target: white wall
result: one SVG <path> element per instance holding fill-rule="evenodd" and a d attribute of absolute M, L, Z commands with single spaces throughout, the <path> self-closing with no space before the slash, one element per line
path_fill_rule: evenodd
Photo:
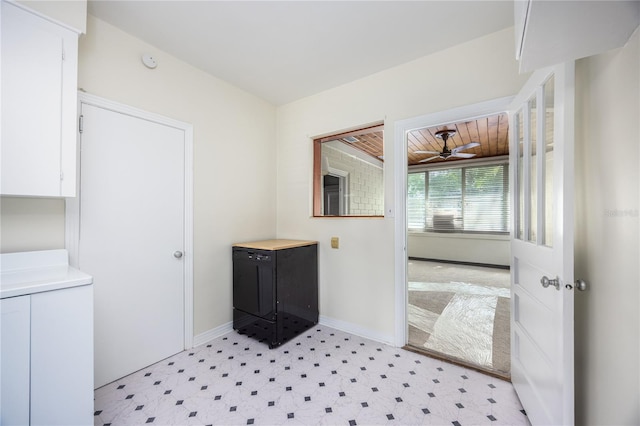
<path fill-rule="evenodd" d="M 450 234 L 427 232 L 409 232 L 407 240 L 407 252 L 409 257 L 479 263 L 502 266 L 510 266 L 510 243 L 509 236 L 495 235 Z"/>
<path fill-rule="evenodd" d="M 87 7 L 87 0 L 17 0 L 17 2 L 32 10 L 37 12 L 61 23 L 81 33 L 86 33 Z"/>
<path fill-rule="evenodd" d="M 395 121 L 516 94 L 527 77 L 519 75 L 513 53 L 513 29 L 507 29 L 321 93 L 278 108 L 278 150 L 277 233 L 279 237 L 317 239 L 319 243 L 320 315 L 358 326 L 376 336 L 392 341 L 394 328 L 394 220 L 390 216 L 383 219 L 343 218 L 312 218 L 312 189 L 313 137 L 385 120 L 384 174 L 386 207 L 394 210 L 393 155 L 394 134 L 393 127 Z M 329 249 L 330 236 L 340 236 L 340 249 Z"/>
<path fill-rule="evenodd" d="M 589 291 L 575 293 L 576 343 L 576 425 L 640 425 L 640 302 L 639 197 L 640 183 L 640 36 L 637 30 L 629 43 L 623 48 L 578 61 L 576 72 L 576 213 L 575 276 L 589 282 Z"/>

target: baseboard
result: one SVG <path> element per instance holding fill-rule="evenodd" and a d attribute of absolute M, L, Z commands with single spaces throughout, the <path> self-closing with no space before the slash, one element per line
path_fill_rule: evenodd
<path fill-rule="evenodd" d="M 335 319 L 321 315 L 319 318 L 319 324 L 342 331 L 372 340 L 389 345 L 394 345 L 394 340 L 393 336 L 380 333 L 352 323 Z M 228 333 L 233 331 L 233 321 L 227 323 L 194 336 L 193 341 L 193 347 L 200 346 Z"/>
<path fill-rule="evenodd" d="M 193 347 L 199 346 L 209 342 L 214 339 L 233 331 L 233 322 L 231 321 L 222 325 L 199 334 L 193 337 Z"/>
<path fill-rule="evenodd" d="M 319 320 L 319 324 L 342 331 L 372 340 L 389 345 L 394 346 L 394 336 L 383 334 L 349 322 L 343 321 L 320 315 Z"/>
<path fill-rule="evenodd" d="M 504 269 L 509 270 L 510 266 L 508 265 L 481 263 L 465 261 L 449 260 L 438 259 L 432 258 L 425 258 L 409 256 L 408 259 L 411 260 L 425 261 L 445 263 L 463 265 L 485 267 L 491 268 Z"/>

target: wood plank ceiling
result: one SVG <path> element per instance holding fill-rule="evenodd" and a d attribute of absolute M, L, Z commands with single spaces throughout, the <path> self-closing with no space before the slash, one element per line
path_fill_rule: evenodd
<path fill-rule="evenodd" d="M 479 146 L 461 151 L 465 153 L 475 154 L 474 159 L 506 155 L 509 153 L 508 132 L 509 127 L 507 112 L 470 121 L 465 121 L 411 131 L 408 136 L 408 166 L 423 164 L 419 161 L 435 156 L 432 154 L 420 154 L 415 151 L 436 151 L 441 152 L 443 147 L 443 140 L 435 136 L 436 132 L 444 129 L 456 130 L 456 134 L 450 137 L 446 144 L 451 151 L 456 147 L 462 146 L 472 142 L 479 142 Z M 450 157 L 446 160 L 439 157 L 428 162 L 432 164 L 446 161 L 448 162 L 461 161 L 462 159 Z"/>
<path fill-rule="evenodd" d="M 436 151 L 441 152 L 443 147 L 443 140 L 435 136 L 437 131 L 446 129 L 456 130 L 456 134 L 450 137 L 447 143 L 449 150 L 473 142 L 479 142 L 479 146 L 461 151 L 465 153 L 475 154 L 474 159 L 498 156 L 509 155 L 508 132 L 509 128 L 507 112 L 468 121 L 464 121 L 410 131 L 408 138 L 408 166 L 424 164 L 419 161 L 435 156 L 432 154 L 420 154 L 415 151 Z M 342 142 L 360 150 L 373 157 L 383 160 L 383 131 L 381 127 L 365 129 L 361 132 L 352 132 L 327 138 L 327 140 L 339 138 Z M 464 159 L 450 157 L 446 160 L 438 158 L 432 160 L 427 164 L 433 164 L 446 161 L 450 162 L 463 161 Z"/>
<path fill-rule="evenodd" d="M 326 142 L 336 140 L 348 145 L 365 153 L 366 154 L 383 161 L 383 133 L 384 125 L 380 124 L 374 126 L 340 134 L 330 136 L 320 139 L 320 142 Z"/>

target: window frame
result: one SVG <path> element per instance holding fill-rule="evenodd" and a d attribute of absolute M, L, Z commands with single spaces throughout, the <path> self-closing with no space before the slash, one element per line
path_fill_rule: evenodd
<path fill-rule="evenodd" d="M 354 215 L 347 213 L 339 215 L 326 215 L 323 211 L 323 198 L 322 153 L 322 144 L 334 140 L 351 136 L 363 135 L 380 131 L 384 133 L 385 121 L 379 121 L 369 124 L 355 127 L 350 130 L 330 133 L 323 136 L 318 136 L 313 139 L 313 172 L 312 217 L 317 218 L 360 218 L 364 217 L 369 218 L 384 218 L 384 210 L 382 215 Z M 384 181 L 385 169 L 383 160 L 382 166 L 383 180 L 383 191 L 384 189 Z M 343 211 L 347 212 L 350 210 L 349 206 L 345 206 Z M 384 191 L 382 203 L 384 204 Z"/>

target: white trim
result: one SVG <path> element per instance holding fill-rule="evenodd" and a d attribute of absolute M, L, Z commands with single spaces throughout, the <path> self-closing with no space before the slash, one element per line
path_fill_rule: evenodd
<path fill-rule="evenodd" d="M 79 91 L 78 94 L 79 104 L 85 104 L 94 106 L 143 119 L 175 128 L 180 130 L 184 130 L 186 137 L 187 130 L 192 132 L 193 126 L 189 123 L 180 121 L 121 103 L 104 98 L 81 91 Z M 185 141 L 188 142 L 185 136 Z"/>
<path fill-rule="evenodd" d="M 90 105 L 168 126 L 184 131 L 185 144 L 184 149 L 185 158 L 184 171 L 184 203 L 185 207 L 184 214 L 184 318 L 184 349 L 193 348 L 193 261 L 194 257 L 193 248 L 193 125 L 145 111 L 123 104 L 79 91 L 78 96 L 78 119 L 81 112 L 81 104 Z M 69 252 L 70 265 L 78 267 L 80 205 L 79 198 L 80 172 L 79 174 L 80 161 L 77 161 L 77 198 L 66 198 L 65 221 L 65 247 Z M 77 147 L 78 151 L 77 158 L 79 158 L 79 141 Z M 78 131 L 77 136 L 80 142 L 80 135 Z"/>
<path fill-rule="evenodd" d="M 327 175 L 331 175 L 336 177 L 347 178 L 349 177 L 349 172 L 339 169 L 332 167 L 329 165 L 327 168 Z"/>
<path fill-rule="evenodd" d="M 389 345 L 393 345 L 394 340 L 392 335 L 383 334 L 366 328 L 356 324 L 320 315 L 319 318 L 319 324 L 328 327 L 362 337 L 382 343 Z"/>
<path fill-rule="evenodd" d="M 454 162 L 445 162 L 426 164 L 408 166 L 408 173 L 416 173 L 426 171 L 447 169 L 464 168 L 487 166 L 494 165 L 509 164 L 509 157 L 507 154 L 502 156 L 474 158 L 465 160 L 457 160 Z"/>
<path fill-rule="evenodd" d="M 339 214 L 342 216 L 350 214 L 350 204 L 349 199 L 350 195 L 350 185 L 349 172 L 339 169 L 334 168 L 329 165 L 327 168 L 327 173 L 323 177 L 327 175 L 339 178 Z M 323 186 L 322 209 L 323 213 L 325 208 L 324 203 L 325 197 L 324 188 Z M 324 158 L 328 160 L 327 156 Z"/>
<path fill-rule="evenodd" d="M 184 262 L 184 343 L 185 349 L 193 347 L 194 333 L 193 329 L 194 315 L 193 300 L 194 288 L 194 260 L 193 235 L 194 230 L 193 187 L 193 125 L 186 123 L 182 123 L 185 125 L 184 132 L 185 142 L 184 153 L 185 157 L 184 180 L 184 251 L 187 256 L 183 256 Z"/>
<path fill-rule="evenodd" d="M 327 317 L 320 315 L 318 324 L 324 326 L 349 333 L 358 336 L 389 345 L 393 345 L 393 336 L 380 333 L 360 326 L 356 324 Z M 231 321 L 194 336 L 193 343 L 193 347 L 201 346 L 217 338 L 225 335 L 233 331 L 233 322 Z"/>
<path fill-rule="evenodd" d="M 409 131 L 419 125 L 416 119 L 399 121 L 394 124 L 394 174 L 395 212 L 390 209 L 386 210 L 394 220 L 394 235 L 395 295 L 394 344 L 397 348 L 404 346 L 407 342 L 408 327 L 407 318 L 408 292 L 407 287 L 407 269 L 408 265 L 407 258 L 408 231 L 407 220 L 407 195 L 406 197 L 408 172 L 407 155 L 407 135 Z"/>
<path fill-rule="evenodd" d="M 395 335 L 393 341 L 395 346 L 402 347 L 407 343 L 407 302 L 408 298 L 407 283 L 407 239 L 406 194 L 408 168 L 407 163 L 407 143 L 406 136 L 408 132 L 419 128 L 430 127 L 466 120 L 472 120 L 494 114 L 507 111 L 514 97 L 505 97 L 497 99 L 435 113 L 398 121 L 394 123 L 394 174 L 395 208 L 396 212 L 394 221 L 395 235 L 395 245 L 394 249 L 395 257 Z"/>
<path fill-rule="evenodd" d="M 209 342 L 217 338 L 225 335 L 233 331 L 233 322 L 231 321 L 226 323 L 212 329 L 206 331 L 197 335 L 193 339 L 193 347 L 200 346 Z"/>
<path fill-rule="evenodd" d="M 18 2 L 15 0 L 2 0 L 2 1 L 17 7 L 27 12 L 46 20 L 50 22 L 73 32 L 78 36 L 86 32 L 69 24 L 60 20 L 51 17 L 37 10 L 30 7 L 28 3 L 22 2 Z"/>

